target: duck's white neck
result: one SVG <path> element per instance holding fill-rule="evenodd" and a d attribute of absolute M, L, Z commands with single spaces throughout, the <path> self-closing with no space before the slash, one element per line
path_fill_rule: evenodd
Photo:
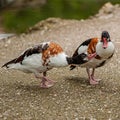
<path fill-rule="evenodd" d="M 105 47 L 104 49 L 103 44 L 102 42 L 98 42 L 98 44 L 96 46 L 96 51 L 97 55 L 98 55 L 103 58 L 107 58 L 111 56 L 114 52 L 115 47 L 114 46 L 112 42 L 110 41 L 109 41 L 106 49 Z"/>

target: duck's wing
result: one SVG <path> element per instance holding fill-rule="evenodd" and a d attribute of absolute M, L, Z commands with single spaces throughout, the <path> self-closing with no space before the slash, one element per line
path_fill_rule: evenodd
<path fill-rule="evenodd" d="M 7 65 L 11 64 L 20 63 L 22 64 L 23 60 L 30 56 L 34 54 L 38 54 L 44 52 L 42 51 L 48 50 L 46 49 L 50 46 L 49 45 L 48 43 L 43 43 L 38 45 L 37 45 L 33 47 L 29 48 L 22 53 L 21 55 L 14 59 L 4 64 L 2 67 L 8 67 L 6 68 L 10 67 Z"/>

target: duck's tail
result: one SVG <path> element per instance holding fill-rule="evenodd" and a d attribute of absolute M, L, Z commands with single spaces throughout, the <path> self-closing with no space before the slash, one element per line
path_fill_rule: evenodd
<path fill-rule="evenodd" d="M 16 58 L 8 62 L 1 66 L 3 67 L 1 68 L 5 67 L 9 69 L 15 68 L 14 67 L 16 63 Z"/>

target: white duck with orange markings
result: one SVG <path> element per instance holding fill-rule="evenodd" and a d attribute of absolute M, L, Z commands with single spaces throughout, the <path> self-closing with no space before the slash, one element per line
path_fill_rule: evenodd
<path fill-rule="evenodd" d="M 43 88 L 48 88 L 54 85 L 54 81 L 50 79 L 49 80 L 46 76 L 47 71 L 53 68 L 54 67 L 62 67 L 67 66 L 71 64 L 80 64 L 87 61 L 83 59 L 86 57 L 86 54 L 83 53 L 83 54 L 73 57 L 68 57 L 64 51 L 63 50 L 61 46 L 56 43 L 52 42 L 44 42 L 40 44 L 33 47 L 29 48 L 22 53 L 21 55 L 14 59 L 4 64 L 2 67 L 5 67 L 9 69 L 14 69 L 22 71 L 28 73 L 34 73 L 36 78 L 40 78 L 42 79 L 40 87 L 41 86 Z M 41 78 L 40 73 L 43 73 L 43 75 Z"/>

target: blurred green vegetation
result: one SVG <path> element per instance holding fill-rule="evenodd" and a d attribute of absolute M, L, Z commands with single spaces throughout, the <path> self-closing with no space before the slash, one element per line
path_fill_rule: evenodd
<path fill-rule="evenodd" d="M 119 3 L 120 5 L 120 0 L 47 0 L 47 3 L 41 7 L 31 8 L 30 7 L 24 8 L 17 10 L 11 10 L 2 12 L 3 20 L 4 21 L 3 24 L 7 31 L 19 33 L 25 32 L 27 28 L 35 24 L 41 20 L 45 19 L 49 17 L 58 17 L 68 19 L 85 19 L 97 13 L 100 8 L 103 4 L 107 2 L 111 2 L 113 4 Z"/>

